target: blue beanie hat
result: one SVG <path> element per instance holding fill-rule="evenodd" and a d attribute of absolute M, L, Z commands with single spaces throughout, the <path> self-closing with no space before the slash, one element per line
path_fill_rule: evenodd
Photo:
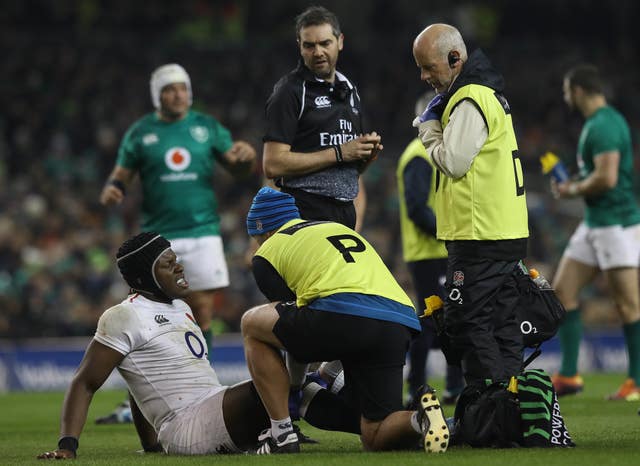
<path fill-rule="evenodd" d="M 290 220 L 300 218 L 299 212 L 293 197 L 289 194 L 278 191 L 268 187 L 263 187 L 258 191 L 253 200 L 247 216 L 247 231 L 250 236 L 260 235 L 278 228 Z"/>

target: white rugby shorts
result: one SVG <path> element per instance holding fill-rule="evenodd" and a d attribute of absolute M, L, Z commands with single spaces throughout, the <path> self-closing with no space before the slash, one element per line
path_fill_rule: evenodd
<path fill-rule="evenodd" d="M 197 238 L 179 238 L 170 240 L 172 249 L 176 254 L 178 261 L 184 266 L 186 278 L 190 289 L 196 291 L 216 289 L 229 286 L 229 274 L 224 252 L 221 236 L 206 236 Z"/>
<path fill-rule="evenodd" d="M 174 418 L 162 425 L 158 434 L 158 439 L 167 454 L 182 455 L 200 455 L 222 453 L 239 453 L 240 451 L 231 439 L 224 422 L 222 406 L 224 394 L 228 387 L 224 387 L 212 396 L 179 411 Z"/>
<path fill-rule="evenodd" d="M 640 224 L 623 227 L 619 225 L 591 228 L 582 222 L 572 236 L 564 252 L 564 256 L 585 264 L 597 267 L 601 270 L 626 267 L 638 267 L 640 259 Z"/>

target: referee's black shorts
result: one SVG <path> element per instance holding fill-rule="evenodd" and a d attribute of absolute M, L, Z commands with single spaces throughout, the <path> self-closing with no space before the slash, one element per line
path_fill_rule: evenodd
<path fill-rule="evenodd" d="M 305 220 L 331 221 L 342 224 L 354 230 L 356 222 L 356 213 L 353 201 L 342 201 L 326 196 L 310 193 L 300 189 L 286 187 L 282 187 L 281 190 L 293 196 L 297 207 L 300 213 L 301 218 Z"/>
<path fill-rule="evenodd" d="M 283 344 L 286 350 L 299 362 L 310 362 L 340 360 L 343 365 L 345 377 L 345 387 L 348 391 L 350 400 L 367 420 L 380 421 L 392 413 L 402 409 L 403 368 L 411 336 L 410 329 L 398 323 L 325 311 L 315 310 L 305 307 L 299 308 L 293 303 L 279 303 L 276 308 L 280 316 L 272 331 Z"/>

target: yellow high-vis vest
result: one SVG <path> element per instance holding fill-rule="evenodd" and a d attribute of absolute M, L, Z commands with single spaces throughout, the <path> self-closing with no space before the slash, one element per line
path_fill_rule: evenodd
<path fill-rule="evenodd" d="M 518 155 L 517 144 L 513 128 L 509 105 L 504 97 L 489 87 L 473 84 L 461 87 L 450 99 L 441 118 L 443 129 L 447 126 L 451 112 L 462 101 L 466 99 L 473 101 L 483 115 L 488 129 L 487 140 L 473 161 L 470 169 L 463 177 L 454 180 L 439 173 L 436 189 L 436 211 L 438 240 L 502 240 L 528 238 L 528 218 L 522 166 Z"/>
<path fill-rule="evenodd" d="M 360 235 L 342 224 L 331 222 L 306 222 L 297 218 L 288 222 L 262 244 L 255 254 L 267 260 L 295 294 L 298 306 L 305 306 L 317 299 L 340 293 L 357 293 L 379 296 L 396 302 L 413 309 L 413 303 L 395 279 L 373 247 Z"/>
<path fill-rule="evenodd" d="M 405 189 L 403 174 L 408 163 L 416 157 L 420 157 L 426 160 L 432 167 L 432 177 L 428 180 L 424 180 L 430 187 L 427 204 L 435 213 L 435 190 L 437 169 L 433 164 L 420 139 L 416 137 L 407 147 L 400 157 L 398 163 L 396 173 L 398 189 L 399 211 L 402 241 L 403 256 L 404 262 L 412 262 L 422 260 L 447 258 L 447 252 L 444 242 L 439 240 L 423 231 L 409 218 L 404 197 Z"/>

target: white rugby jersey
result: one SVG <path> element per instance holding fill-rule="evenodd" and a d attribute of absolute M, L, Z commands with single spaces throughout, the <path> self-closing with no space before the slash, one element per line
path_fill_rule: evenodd
<path fill-rule="evenodd" d="M 99 342 L 125 355 L 118 369 L 145 418 L 159 431 L 162 424 L 172 418 L 178 411 L 223 389 L 214 370 L 208 360 L 208 349 L 200 328 L 196 323 L 191 310 L 184 301 L 174 300 L 171 305 L 150 300 L 139 294 L 133 294 L 119 304 L 105 311 L 99 320 L 94 339 Z"/>

